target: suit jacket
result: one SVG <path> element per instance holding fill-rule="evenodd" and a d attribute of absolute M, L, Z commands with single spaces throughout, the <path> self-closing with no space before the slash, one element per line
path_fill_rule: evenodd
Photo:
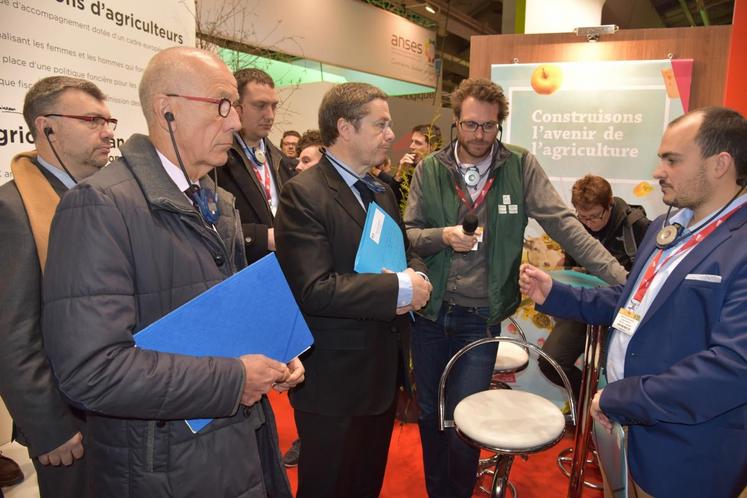
<path fill-rule="evenodd" d="M 626 353 L 623 379 L 607 385 L 601 398 L 601 409 L 612 419 L 629 426 L 629 461 L 633 477 L 644 490 L 658 498 L 736 497 L 747 483 L 747 250 L 747 207 L 743 207 L 693 249 L 678 265 L 662 287 L 629 343 Z M 626 285 L 594 290 L 577 290 L 555 283 L 541 311 L 582 319 L 588 323 L 609 325 L 625 302 L 655 248 L 655 236 L 662 218 L 654 222 L 642 244 Z"/>
<path fill-rule="evenodd" d="M 228 160 L 225 166 L 217 169 L 218 184 L 236 197 L 236 206 L 240 215 L 245 242 L 247 261 L 250 264 L 271 252 L 267 249 L 268 237 L 268 229 L 274 226 L 274 217 L 266 198 L 264 189 L 253 170 L 254 165 L 244 152 L 240 143 L 234 137 L 234 142 L 228 154 Z M 264 139 L 271 174 L 279 195 L 285 182 L 295 174 L 295 164 L 294 160 L 283 155 L 281 151 L 268 140 Z"/>
<path fill-rule="evenodd" d="M 0 377 L 0 393 L 14 421 L 14 438 L 28 447 L 30 456 L 35 457 L 53 450 L 68 440 L 77 432 L 82 430 L 83 422 L 82 414 L 68 405 L 58 389 L 44 349 L 41 327 L 41 291 L 42 275 L 34 239 L 24 205 L 14 180 L 0 187 L 0 257 L 4 262 L 0 267 Z M 66 187 L 43 167 L 38 167 L 60 197 L 67 191 Z"/>
<path fill-rule="evenodd" d="M 331 416 L 352 416 L 381 414 L 392 405 L 397 387 L 399 330 L 409 325 L 407 315 L 397 317 L 398 278 L 393 274 L 357 274 L 352 270 L 366 215 L 358 200 L 325 156 L 317 166 L 301 173 L 285 185 L 276 222 L 277 256 L 316 342 L 302 359 L 306 369 L 305 382 L 291 393 L 291 402 L 296 409 Z M 402 225 L 394 194 L 388 188 L 384 193 L 375 193 L 375 201 Z M 416 270 L 425 271 L 425 263 L 408 248 L 407 257 L 409 266 Z"/>

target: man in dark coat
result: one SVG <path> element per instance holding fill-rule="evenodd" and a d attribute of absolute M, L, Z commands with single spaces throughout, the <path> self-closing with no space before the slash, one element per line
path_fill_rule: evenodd
<path fill-rule="evenodd" d="M 235 133 L 226 165 L 217 171 L 219 185 L 234 195 L 241 220 L 245 240 L 247 260 L 250 264 L 275 250 L 274 221 L 283 184 L 295 174 L 296 160 L 286 157 L 267 137 L 273 126 L 278 100 L 273 79 L 264 71 L 254 68 L 247 68 L 235 72 L 240 98 L 237 108 L 241 122 L 241 130 Z"/>
<path fill-rule="evenodd" d="M 301 173 L 284 186 L 276 225 L 278 258 L 314 337 L 315 344 L 304 358 L 308 373 L 305 383 L 290 394 L 301 443 L 298 498 L 337 498 L 378 497 L 382 484 L 393 423 L 397 385 L 399 329 L 409 326 L 408 312 L 422 308 L 430 294 L 430 284 L 421 272 L 425 264 L 411 252 L 407 252 L 408 268 L 403 272 L 355 273 L 354 263 L 363 228 L 370 202 L 374 201 L 402 226 L 393 191 L 367 173 L 371 167 L 382 162 L 394 138 L 386 95 L 376 87 L 360 83 L 349 83 L 332 88 L 324 97 L 319 112 L 320 129 L 326 153 L 317 165 Z"/>
<path fill-rule="evenodd" d="M 47 359 L 41 332 L 41 286 L 51 219 L 60 198 L 68 189 L 100 169 L 107 163 L 116 120 L 112 119 L 103 94 L 95 84 L 81 79 L 57 76 L 42 79 L 33 85 L 25 97 L 23 114 L 36 143 L 36 150 L 19 154 L 14 158 L 11 166 L 16 179 L 0 187 L 0 255 L 8 264 L 0 266 L 0 381 L 0 393 L 14 421 L 14 438 L 26 446 L 35 465 L 41 497 L 76 498 L 87 496 L 89 492 L 86 480 L 86 459 L 81 460 L 86 442 L 85 419 L 83 412 L 69 406 L 59 392 Z"/>
<path fill-rule="evenodd" d="M 133 334 L 229 276 L 245 264 L 243 237 L 231 194 L 218 189 L 219 217 L 199 200 L 203 188 L 210 199 L 215 186 L 206 173 L 225 163 L 233 132 L 241 126 L 233 105 L 238 99 L 235 79 L 223 62 L 214 55 L 194 48 L 177 47 L 155 54 L 144 71 L 139 90 L 150 136 L 133 135 L 121 149 L 123 157 L 67 194 L 57 209 L 50 238 L 50 255 L 45 276 L 43 330 L 49 356 L 61 390 L 88 414 L 95 493 L 103 497 L 291 497 L 288 483 L 281 465 L 272 412 L 264 394 L 272 388 L 286 390 L 303 379 L 303 368 L 296 358 L 287 365 L 256 354 L 237 358 L 193 357 L 135 348 Z M 198 433 L 193 433 L 183 420 L 197 418 L 216 419 Z"/>

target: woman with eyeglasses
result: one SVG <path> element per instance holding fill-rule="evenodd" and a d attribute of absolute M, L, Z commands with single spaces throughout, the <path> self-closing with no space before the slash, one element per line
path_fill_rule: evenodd
<path fill-rule="evenodd" d="M 602 177 L 589 174 L 575 182 L 572 188 L 571 201 L 575 209 L 577 217 L 591 235 L 598 240 L 628 272 L 632 267 L 638 245 L 643 238 L 651 221 L 646 216 L 645 210 L 640 206 L 630 206 L 622 199 L 612 195 L 612 190 L 608 181 Z M 568 377 L 576 400 L 580 391 L 582 372 L 575 365 L 576 360 L 583 353 L 586 330 L 586 324 L 579 322 L 557 319 L 554 327 L 543 346 L 543 350 L 559 363 Z M 553 383 L 562 386 L 562 382 L 554 369 L 541 358 L 539 362 L 541 371 Z M 567 256 L 565 266 L 576 267 L 577 263 Z"/>

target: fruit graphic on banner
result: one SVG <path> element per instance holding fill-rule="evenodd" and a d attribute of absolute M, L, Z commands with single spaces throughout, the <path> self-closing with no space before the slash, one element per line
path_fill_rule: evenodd
<path fill-rule="evenodd" d="M 537 94 L 548 95 L 552 94 L 562 85 L 563 75 L 561 68 L 559 66 L 551 64 L 540 64 L 533 72 L 531 76 L 531 86 Z"/>

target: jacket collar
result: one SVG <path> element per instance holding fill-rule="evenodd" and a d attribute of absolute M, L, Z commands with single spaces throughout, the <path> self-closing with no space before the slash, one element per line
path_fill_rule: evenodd
<path fill-rule="evenodd" d="M 196 213 L 195 209 L 184 193 L 179 190 L 164 168 L 154 146 L 147 136 L 140 134 L 135 134 L 120 148 L 128 166 L 139 185 L 148 203 L 161 208 L 191 213 Z M 208 174 L 200 179 L 200 186 L 215 190 L 215 184 Z M 226 191 L 221 191 L 223 198 L 227 195 Z M 229 198 L 227 202 L 232 203 L 233 198 Z"/>
<path fill-rule="evenodd" d="M 747 205 L 731 217 L 718 229 L 693 248 L 675 268 L 656 296 L 641 323 L 639 327 L 649 320 L 670 297 L 689 273 L 706 258 L 711 255 L 717 247 L 731 238 L 734 231 L 740 229 L 747 221 Z M 625 290 L 622 295 L 626 300 L 633 290 L 634 285 L 642 271 L 650 264 L 651 255 L 656 250 L 654 233 L 659 230 L 652 230 L 644 244 L 640 249 L 636 264 L 629 275 Z M 661 226 L 663 215 L 652 223 L 654 227 Z M 624 306 L 625 302 L 621 301 L 620 306 Z"/>
<path fill-rule="evenodd" d="M 454 152 L 456 141 L 456 139 L 436 153 L 437 160 L 446 165 L 451 169 L 456 170 L 458 166 Z M 497 142 L 497 145 L 493 147 L 493 153 L 491 161 L 491 167 L 500 167 L 506 160 L 511 155 L 511 151 L 501 142 Z"/>

